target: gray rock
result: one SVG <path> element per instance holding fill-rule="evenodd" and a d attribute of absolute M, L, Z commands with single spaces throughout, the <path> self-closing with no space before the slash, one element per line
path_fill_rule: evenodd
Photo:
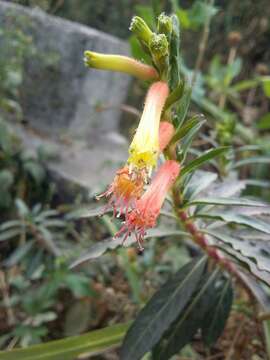
<path fill-rule="evenodd" d="M 52 135 L 56 135 L 68 133 L 86 140 L 93 134 L 101 133 L 105 130 L 116 130 L 119 122 L 120 112 L 118 108 L 125 99 L 130 78 L 123 74 L 86 69 L 83 62 L 83 53 L 87 48 L 98 52 L 128 54 L 128 46 L 125 42 L 97 30 L 56 17 L 50 16 L 38 9 L 32 9 L 0 1 L 0 19 L 1 27 L 13 20 L 18 22 L 19 17 L 24 24 L 34 39 L 34 46 L 37 51 L 37 55 L 27 61 L 24 79 L 21 91 L 23 112 L 25 117 L 33 127 Z M 102 112 L 97 112 L 96 107 L 101 104 L 107 107 L 113 106 L 113 108 Z"/>
<path fill-rule="evenodd" d="M 83 62 L 83 53 L 87 48 L 98 52 L 128 54 L 128 44 L 114 37 L 79 24 L 48 15 L 41 10 L 28 8 L 0 1 L 0 21 L 1 27 L 10 26 L 10 21 L 17 21 L 22 18 L 27 30 L 34 39 L 34 46 L 37 50 L 37 54 L 26 61 L 24 78 L 21 90 L 23 114 L 28 123 L 28 127 L 37 131 L 29 131 L 23 127 L 14 127 L 28 148 L 35 149 L 45 144 L 54 146 L 59 156 L 55 161 L 49 163 L 49 168 L 59 177 L 75 183 L 87 188 L 94 189 L 111 181 L 116 168 L 127 159 L 127 145 L 125 141 L 118 133 L 118 129 L 121 113 L 119 106 L 125 102 L 131 77 L 124 74 L 87 69 Z M 96 111 L 98 105 L 106 107 L 106 111 Z"/>

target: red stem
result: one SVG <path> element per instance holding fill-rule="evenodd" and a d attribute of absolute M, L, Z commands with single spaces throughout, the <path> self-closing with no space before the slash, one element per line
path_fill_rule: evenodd
<path fill-rule="evenodd" d="M 173 196 L 176 214 L 177 214 L 181 222 L 187 231 L 191 234 L 192 238 L 197 245 L 204 250 L 211 259 L 216 263 L 227 271 L 234 276 L 239 283 L 243 286 L 251 298 L 253 298 L 253 294 L 249 288 L 244 282 L 240 273 L 236 265 L 231 261 L 224 256 L 221 251 L 220 251 L 214 246 L 210 244 L 207 238 L 197 227 L 192 220 L 185 211 L 180 209 L 181 207 L 181 202 L 180 198 L 179 193 L 176 189 L 173 190 Z"/>

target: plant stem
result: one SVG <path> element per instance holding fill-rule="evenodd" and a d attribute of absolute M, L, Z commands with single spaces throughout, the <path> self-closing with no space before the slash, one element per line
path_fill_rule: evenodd
<path fill-rule="evenodd" d="M 177 185 L 173 190 L 173 198 L 175 211 L 186 231 L 190 233 L 193 240 L 200 248 L 204 250 L 211 259 L 221 267 L 223 268 L 235 277 L 236 279 L 246 291 L 249 294 L 250 298 L 253 298 L 253 294 L 249 288 L 244 282 L 240 273 L 237 267 L 233 262 L 228 259 L 214 246 L 210 244 L 207 238 L 197 227 L 193 222 L 191 218 L 188 216 L 187 212 L 181 209 L 181 199 L 179 195 L 179 190 L 177 190 Z"/>

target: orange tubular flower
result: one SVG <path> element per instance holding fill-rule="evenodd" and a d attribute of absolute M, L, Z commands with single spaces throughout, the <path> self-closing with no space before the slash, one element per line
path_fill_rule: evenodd
<path fill-rule="evenodd" d="M 110 198 L 107 207 L 105 207 L 105 212 L 108 207 L 112 206 L 114 211 L 114 216 L 118 215 L 118 216 L 127 214 L 130 209 L 134 208 L 135 202 L 142 196 L 146 175 L 145 171 L 136 171 L 130 172 L 128 166 L 124 166 L 124 167 L 118 170 L 112 183 L 105 192 L 97 196 L 97 199 L 104 197 Z M 159 131 L 160 153 L 164 150 L 170 141 L 174 133 L 174 128 L 172 124 L 164 121 L 160 125 Z"/>
<path fill-rule="evenodd" d="M 159 146 L 160 152 L 163 152 L 170 142 L 175 132 L 174 126 L 170 123 L 166 121 L 162 121 L 160 124 L 159 131 Z"/>
<path fill-rule="evenodd" d="M 112 206 L 114 211 L 114 216 L 119 216 L 127 214 L 130 208 L 134 207 L 135 202 L 142 195 L 143 191 L 144 183 L 144 179 L 141 173 L 130 173 L 128 167 L 124 165 L 124 167 L 118 170 L 114 179 L 112 183 L 109 187 L 107 191 L 98 196 L 97 195 L 97 200 L 104 196 L 110 198 L 108 204 L 104 210 L 105 212 L 108 207 Z"/>
<path fill-rule="evenodd" d="M 162 81 L 160 81 L 151 85 L 148 91 L 142 116 L 134 137 L 129 149 L 130 155 L 128 161 L 130 168 L 145 169 L 150 173 L 152 168 L 156 166 L 159 150 L 159 133 L 160 119 L 163 108 L 164 105 L 169 93 L 169 89 L 167 83 Z"/>
<path fill-rule="evenodd" d="M 131 233 L 135 233 L 136 239 L 140 250 L 143 250 L 142 243 L 147 229 L 154 227 L 156 225 L 156 221 L 159 215 L 167 193 L 175 181 L 180 172 L 180 166 L 175 160 L 167 160 L 159 169 L 148 189 L 136 203 L 134 209 L 126 215 L 126 220 L 121 228 L 115 236 L 118 237 L 125 233 L 123 243 Z"/>
<path fill-rule="evenodd" d="M 84 59 L 86 66 L 97 69 L 113 71 L 121 72 L 129 74 L 134 76 L 142 80 L 148 81 L 152 81 L 157 80 L 159 76 L 155 68 L 151 66 L 142 63 L 132 58 L 126 56 L 110 54 L 106 54 L 98 53 L 91 51 L 84 51 Z"/>

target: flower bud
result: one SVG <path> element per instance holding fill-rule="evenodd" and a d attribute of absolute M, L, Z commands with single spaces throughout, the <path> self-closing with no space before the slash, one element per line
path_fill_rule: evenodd
<path fill-rule="evenodd" d="M 150 45 L 150 49 L 153 60 L 155 64 L 160 71 L 160 72 L 164 72 L 168 68 L 168 64 L 169 46 L 166 36 L 163 34 L 154 34 L 151 38 Z"/>
<path fill-rule="evenodd" d="M 135 35 L 142 44 L 147 47 L 149 46 L 149 43 L 153 34 L 153 33 L 146 23 L 141 17 L 135 16 L 132 20 L 129 28 Z"/>
<path fill-rule="evenodd" d="M 116 71 L 126 73 L 134 76 L 142 80 L 146 80 L 150 81 L 157 80 L 159 75 L 158 74 L 154 67 L 144 64 L 132 58 L 126 56 L 109 54 L 103 54 L 90 51 L 84 51 L 84 61 L 86 66 L 97 69 L 106 70 Z"/>
<path fill-rule="evenodd" d="M 170 40 L 171 35 L 172 31 L 172 22 L 171 18 L 163 13 L 159 15 L 158 20 L 158 24 L 157 29 L 158 27 L 158 33 L 163 34 L 165 34 L 168 40 Z"/>

